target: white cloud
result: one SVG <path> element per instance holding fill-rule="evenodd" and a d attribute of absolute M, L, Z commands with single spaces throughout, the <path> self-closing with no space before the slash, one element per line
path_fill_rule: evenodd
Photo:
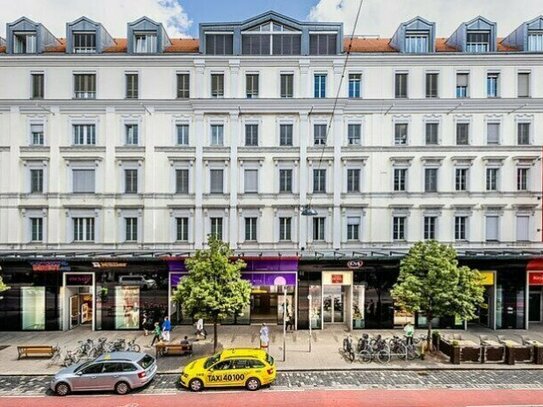
<path fill-rule="evenodd" d="M 361 35 L 377 35 L 390 38 L 400 24 L 418 15 L 430 21 L 436 22 L 437 35 L 443 37 L 449 37 L 462 22 L 468 21 L 479 15 L 498 23 L 498 36 L 506 36 L 522 23 L 543 14 L 543 1 L 538 0 L 476 0 L 364 0 L 356 34 Z M 313 21 L 332 21 L 343 22 L 345 35 L 351 35 L 359 0 L 321 0 L 310 10 L 309 19 Z"/>
<path fill-rule="evenodd" d="M 127 23 L 145 16 L 162 23 L 171 37 L 185 37 L 192 22 L 178 0 L 0 0 L 1 5 L 0 20 L 0 35 L 5 38 L 5 24 L 24 16 L 41 23 L 57 37 L 65 37 L 66 28 L 65 24 L 75 20 L 81 16 L 85 16 L 103 24 L 107 31 L 114 37 L 126 38 Z"/>

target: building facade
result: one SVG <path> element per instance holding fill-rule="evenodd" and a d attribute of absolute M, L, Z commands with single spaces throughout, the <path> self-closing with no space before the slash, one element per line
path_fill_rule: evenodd
<path fill-rule="evenodd" d="M 74 312 L 82 324 L 83 303 L 96 314 L 102 287 L 94 263 L 126 264 L 127 276 L 142 275 L 165 291 L 158 314 L 172 313 L 169 295 L 173 272 L 183 273 L 158 256 L 182 257 L 204 246 L 208 234 L 217 234 L 242 256 L 299 257 L 297 282 L 289 288 L 298 326 L 319 328 L 328 323 L 343 323 L 353 328 L 392 327 L 411 317 L 396 312 L 388 293 L 397 275 L 401 256 L 415 241 L 433 239 L 456 246 L 465 262 L 490 273 L 488 300 L 491 312 L 480 323 L 493 328 L 528 328 L 531 310 L 535 322 L 542 320 L 541 289 L 532 266 L 543 248 L 541 204 L 543 124 L 543 16 L 524 23 L 506 38 L 497 38 L 496 24 L 481 17 L 462 24 L 448 39 L 435 37 L 435 24 L 419 17 L 402 24 L 392 38 L 344 38 L 342 23 L 302 23 L 272 11 L 242 22 L 200 24 L 199 39 L 170 39 L 162 25 L 145 17 L 127 24 L 127 38 L 114 39 L 101 24 L 84 17 L 66 25 L 66 38 L 57 38 L 42 25 L 24 17 L 7 25 L 5 45 L 0 43 L 0 171 L 0 252 L 4 254 L 3 274 L 12 289 L 4 294 L 4 313 L 30 315 L 20 329 L 69 329 Z M 125 308 L 143 320 L 143 311 L 133 291 L 120 289 L 113 313 Z M 267 316 L 280 307 L 275 288 L 253 295 L 254 316 L 262 313 L 260 302 L 268 304 Z M 104 280 L 143 291 L 144 281 L 130 285 L 114 265 Z M 90 262 L 81 286 L 70 276 L 84 259 Z M 98 317 L 92 314 L 95 329 L 125 329 L 110 322 L 97 325 Z M 58 322 L 49 325 L 32 319 L 42 312 Z M 452 316 L 443 326 L 464 326 Z M 303 207 L 317 211 L 313 216 L 302 216 Z M 154 261 L 137 264 L 150 253 Z"/>

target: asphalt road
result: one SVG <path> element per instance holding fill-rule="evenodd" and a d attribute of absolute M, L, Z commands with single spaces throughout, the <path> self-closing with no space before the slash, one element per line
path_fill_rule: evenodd
<path fill-rule="evenodd" d="M 184 405 L 223 407 L 263 406 L 270 407 L 386 407 L 447 407 L 504 406 L 543 407 L 543 390 L 445 390 L 441 389 L 423 390 L 396 390 L 371 389 L 367 390 L 271 390 L 255 392 L 235 391 L 209 391 L 196 394 L 184 392 L 173 395 L 146 395 L 141 393 L 124 396 L 89 396 L 47 397 L 42 396 L 30 397 L 0 397 L 0 406 L 19 407 L 35 406 L 44 407 L 156 407 Z"/>

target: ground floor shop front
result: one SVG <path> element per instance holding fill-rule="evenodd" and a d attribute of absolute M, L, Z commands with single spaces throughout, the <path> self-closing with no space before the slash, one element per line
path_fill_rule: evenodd
<path fill-rule="evenodd" d="M 195 317 L 184 312 L 182 305 L 173 301 L 173 294 L 179 283 L 187 273 L 183 258 L 145 260 L 140 259 L 120 260 L 86 259 L 46 260 L 7 260 L 2 263 L 1 276 L 10 289 L 0 294 L 0 331 L 26 331 L 69 330 L 80 326 L 95 330 L 138 330 L 152 327 L 155 322 L 161 322 L 168 315 L 174 325 L 192 324 Z M 247 266 L 242 272 L 242 278 L 250 282 L 252 287 L 250 303 L 243 309 L 223 320 L 223 324 L 247 325 L 252 324 L 282 324 L 285 317 L 298 329 L 321 329 L 331 325 L 340 325 L 350 329 L 386 329 L 401 328 L 409 321 L 422 328 L 427 324 L 425 314 L 409 314 L 396 307 L 390 293 L 398 278 L 401 258 L 381 257 L 348 260 L 338 259 L 321 260 L 279 256 L 275 257 L 245 257 Z M 465 329 L 470 326 L 481 326 L 493 329 L 527 329 L 530 325 L 543 323 L 543 259 L 460 258 L 460 263 L 479 270 L 483 277 L 485 303 L 478 308 L 476 320 L 466 322 L 454 314 L 432 320 L 433 327 Z"/>

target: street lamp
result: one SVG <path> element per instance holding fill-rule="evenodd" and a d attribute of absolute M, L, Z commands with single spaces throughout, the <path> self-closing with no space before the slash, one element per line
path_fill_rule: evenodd
<path fill-rule="evenodd" d="M 284 296 L 283 303 L 283 362 L 287 361 L 286 360 L 286 326 L 287 306 L 287 287 L 283 285 L 283 292 Z"/>
<path fill-rule="evenodd" d="M 311 349 L 312 343 L 311 345 L 312 339 L 312 296 L 310 293 L 307 297 L 307 298 L 309 302 L 309 351 L 311 354 L 312 347 Z"/>

